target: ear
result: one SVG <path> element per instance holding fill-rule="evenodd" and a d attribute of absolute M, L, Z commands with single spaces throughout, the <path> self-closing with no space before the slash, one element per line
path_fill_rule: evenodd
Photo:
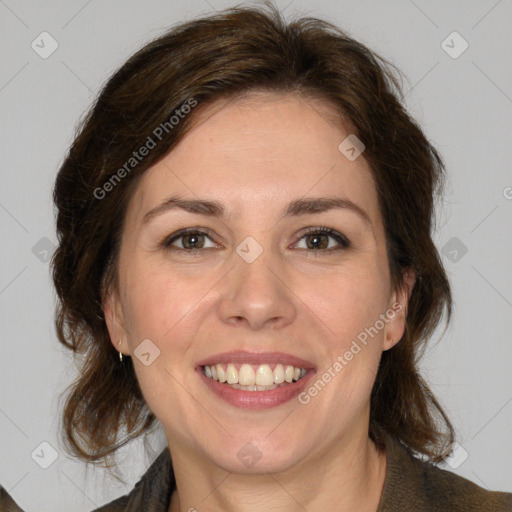
<path fill-rule="evenodd" d="M 109 290 L 109 291 L 103 301 L 103 310 L 105 319 L 109 333 L 111 342 L 116 351 L 120 352 L 125 355 L 130 355 L 129 347 L 127 342 L 127 338 L 123 313 L 120 300 L 116 290 Z"/>
<path fill-rule="evenodd" d="M 409 300 L 416 281 L 416 273 L 412 267 L 408 267 L 403 273 L 402 285 L 398 291 L 394 292 L 388 305 L 388 309 L 386 315 L 389 320 L 386 324 L 385 333 L 385 338 L 383 344 L 383 350 L 388 350 L 398 343 L 405 331 L 408 306 Z"/>

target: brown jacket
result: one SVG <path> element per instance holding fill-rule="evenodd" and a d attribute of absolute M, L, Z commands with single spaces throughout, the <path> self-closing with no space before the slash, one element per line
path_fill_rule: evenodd
<path fill-rule="evenodd" d="M 512 493 L 488 491 L 462 477 L 412 456 L 401 443 L 390 438 L 386 441 L 387 469 L 383 491 L 377 512 L 512 512 Z M 165 449 L 145 473 L 129 494 L 115 500 L 92 512 L 168 512 L 171 495 L 175 488 L 175 483 L 169 450 Z M 10 498 L 0 486 L 0 512 L 23 512 Z"/>

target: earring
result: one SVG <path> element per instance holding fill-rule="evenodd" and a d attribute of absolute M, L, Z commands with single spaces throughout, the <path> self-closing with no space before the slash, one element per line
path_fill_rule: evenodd
<path fill-rule="evenodd" d="M 122 363 L 123 357 L 123 355 L 121 351 L 119 349 L 119 359 Z M 122 340 L 120 340 L 119 344 L 119 348 L 121 348 Z"/>

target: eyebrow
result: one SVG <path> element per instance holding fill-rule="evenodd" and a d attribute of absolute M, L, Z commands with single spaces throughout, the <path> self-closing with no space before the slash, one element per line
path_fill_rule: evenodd
<path fill-rule="evenodd" d="M 286 217 L 294 217 L 303 215 L 320 213 L 335 209 L 346 209 L 356 214 L 366 223 L 371 227 L 372 223 L 371 219 L 368 213 L 361 207 L 347 198 L 335 197 L 319 197 L 317 198 L 302 198 L 291 201 L 285 208 L 280 217 L 282 219 Z M 165 200 L 154 208 L 149 211 L 144 215 L 142 223 L 146 224 L 154 218 L 168 211 L 175 209 L 180 209 L 191 213 L 208 216 L 222 218 L 226 216 L 226 210 L 223 204 L 217 201 L 197 199 L 185 199 L 177 197 L 172 197 Z"/>

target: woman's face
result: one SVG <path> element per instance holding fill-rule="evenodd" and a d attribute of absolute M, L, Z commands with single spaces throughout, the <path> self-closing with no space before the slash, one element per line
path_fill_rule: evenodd
<path fill-rule="evenodd" d="M 385 234 L 370 169 L 362 155 L 353 160 L 353 151 L 338 148 L 350 133 L 334 123 L 334 112 L 324 103 L 260 94 L 216 105 L 172 152 L 145 173 L 129 204 L 119 257 L 119 291 L 112 292 L 104 305 L 113 345 L 131 356 L 145 400 L 164 428 L 171 450 L 185 450 L 204 464 L 210 463 L 232 472 L 281 471 L 330 452 L 343 441 L 367 440 L 370 396 L 382 352 L 390 348 L 403 335 L 407 293 L 392 294 L 385 244 Z M 304 379 L 263 391 L 238 390 L 204 375 L 203 363 L 221 363 L 227 373 L 247 380 L 283 377 L 277 365 L 302 367 L 308 370 Z M 309 203 L 320 198 L 346 201 L 346 207 L 329 207 L 329 202 Z M 188 208 L 166 202 L 172 198 L 188 202 Z M 203 201 L 214 202 L 222 211 L 199 204 Z M 182 237 L 178 232 L 186 228 L 193 232 Z M 320 227 L 329 228 L 333 233 L 321 233 Z M 227 367 L 230 362 L 243 376 Z"/>

